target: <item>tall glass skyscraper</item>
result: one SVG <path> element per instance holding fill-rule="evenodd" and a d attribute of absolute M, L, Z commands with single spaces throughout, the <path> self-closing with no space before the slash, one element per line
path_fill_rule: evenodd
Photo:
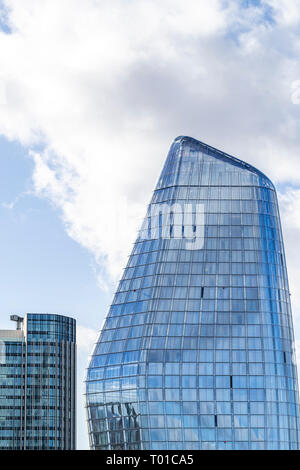
<path fill-rule="evenodd" d="M 254 449 L 299 449 L 299 411 L 297 374 L 294 356 L 294 342 L 291 307 L 284 250 L 276 192 L 272 182 L 261 172 L 247 163 L 189 137 L 178 137 L 172 145 L 137 239 L 91 358 L 86 379 L 86 397 L 90 444 L 93 449 Z"/>
<path fill-rule="evenodd" d="M 17 330 L 0 330 L 0 450 L 68 450 L 75 449 L 76 441 L 75 417 L 76 397 L 76 323 L 74 319 L 65 316 L 48 314 L 26 314 L 25 318 L 12 315 L 11 319 L 17 322 Z"/>

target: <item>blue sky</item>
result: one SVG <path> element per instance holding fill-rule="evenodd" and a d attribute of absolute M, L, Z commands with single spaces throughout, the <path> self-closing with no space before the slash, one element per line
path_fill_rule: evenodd
<path fill-rule="evenodd" d="M 80 331 L 80 341 L 78 347 L 78 435 L 79 447 L 88 448 L 87 434 L 85 427 L 82 393 L 83 393 L 82 379 L 87 362 L 87 358 L 92 345 L 88 343 L 90 329 L 99 330 L 102 313 L 106 312 L 111 296 L 110 290 L 104 293 L 99 287 L 95 273 L 93 256 L 67 235 L 57 212 L 48 201 L 37 197 L 33 194 L 31 177 L 34 163 L 28 158 L 27 150 L 14 142 L 9 142 L 1 136 L 0 141 L 0 218 L 1 222 L 0 239 L 0 255 L 1 261 L 0 274 L 1 296 L 0 328 L 14 328 L 14 324 L 8 319 L 11 313 L 22 315 L 27 312 L 40 312 L 66 314 L 76 318 L 81 328 L 86 326 L 87 330 Z"/>
<path fill-rule="evenodd" d="M 1 285 L 5 287 L 2 296 L 2 307 L 8 312 L 20 313 L 24 311 L 44 311 L 46 307 L 50 312 L 54 310 L 74 314 L 81 314 L 81 323 L 98 327 L 99 320 L 95 311 L 95 304 L 102 306 L 103 294 L 99 289 L 93 269 L 94 261 L 90 253 L 68 237 L 57 212 L 49 202 L 35 196 L 32 192 L 31 174 L 33 166 L 26 153 L 18 144 L 8 142 L 3 138 L 0 138 L 0 171 L 1 229 L 0 233 L 1 267 Z M 14 295 L 5 290 L 13 285 L 15 289 Z M 84 323 L 85 314 L 88 319 Z"/>
<path fill-rule="evenodd" d="M 189 135 L 249 162 L 268 175 L 278 187 L 292 296 L 297 349 L 300 350 L 300 253 L 298 248 L 300 233 L 300 82 L 300 0 L 229 1 L 217 0 L 129 0 L 97 0 L 75 0 L 0 0 L 0 245 L 1 257 L 0 282 L 1 295 L 0 328 L 10 327 L 9 313 L 52 312 L 74 315 L 78 322 L 78 448 L 88 448 L 82 397 L 82 380 L 89 353 L 125 264 L 144 212 L 172 141 L 177 135 Z"/>

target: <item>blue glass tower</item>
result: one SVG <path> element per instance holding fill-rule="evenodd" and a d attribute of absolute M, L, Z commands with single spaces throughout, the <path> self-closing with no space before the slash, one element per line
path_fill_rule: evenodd
<path fill-rule="evenodd" d="M 93 449 L 299 449 L 299 412 L 297 374 L 294 356 L 294 341 L 289 289 L 277 199 L 274 185 L 263 173 L 246 163 L 189 137 L 179 137 L 173 143 L 137 239 L 91 358 L 86 379 L 86 397 L 90 444 Z"/>

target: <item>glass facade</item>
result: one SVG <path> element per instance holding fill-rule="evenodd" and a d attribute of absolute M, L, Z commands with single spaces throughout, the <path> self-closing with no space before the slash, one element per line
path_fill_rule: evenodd
<path fill-rule="evenodd" d="M 76 370 L 76 323 L 74 319 L 65 316 L 46 314 L 27 314 L 24 319 L 16 316 L 19 330 L 0 330 L 0 450 L 26 450 L 75 449 L 76 438 L 75 431 L 75 406 L 76 390 L 75 386 Z"/>
<path fill-rule="evenodd" d="M 299 449 L 299 412 L 297 374 L 294 356 L 294 341 L 289 288 L 276 192 L 272 182 L 262 173 L 248 164 L 189 137 L 178 137 L 173 143 L 147 212 L 146 216 L 91 357 L 86 379 L 86 399 L 90 444 L 93 449 L 176 449 L 243 449 Z"/>

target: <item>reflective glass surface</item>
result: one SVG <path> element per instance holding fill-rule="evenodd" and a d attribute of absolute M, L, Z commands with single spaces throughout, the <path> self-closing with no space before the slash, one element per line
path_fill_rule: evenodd
<path fill-rule="evenodd" d="M 299 415 L 297 373 L 294 358 L 294 341 L 289 289 L 276 192 L 271 181 L 258 170 L 235 158 L 188 137 L 179 137 L 173 143 L 137 239 L 91 358 L 86 379 L 87 414 L 91 447 L 97 449 L 299 449 Z"/>
<path fill-rule="evenodd" d="M 5 338 L 0 336 L 0 450 L 9 449 L 20 449 L 24 445 L 23 428 L 24 416 L 22 412 L 25 404 L 25 400 L 23 383 L 24 377 L 25 343 L 21 338 Z"/>

